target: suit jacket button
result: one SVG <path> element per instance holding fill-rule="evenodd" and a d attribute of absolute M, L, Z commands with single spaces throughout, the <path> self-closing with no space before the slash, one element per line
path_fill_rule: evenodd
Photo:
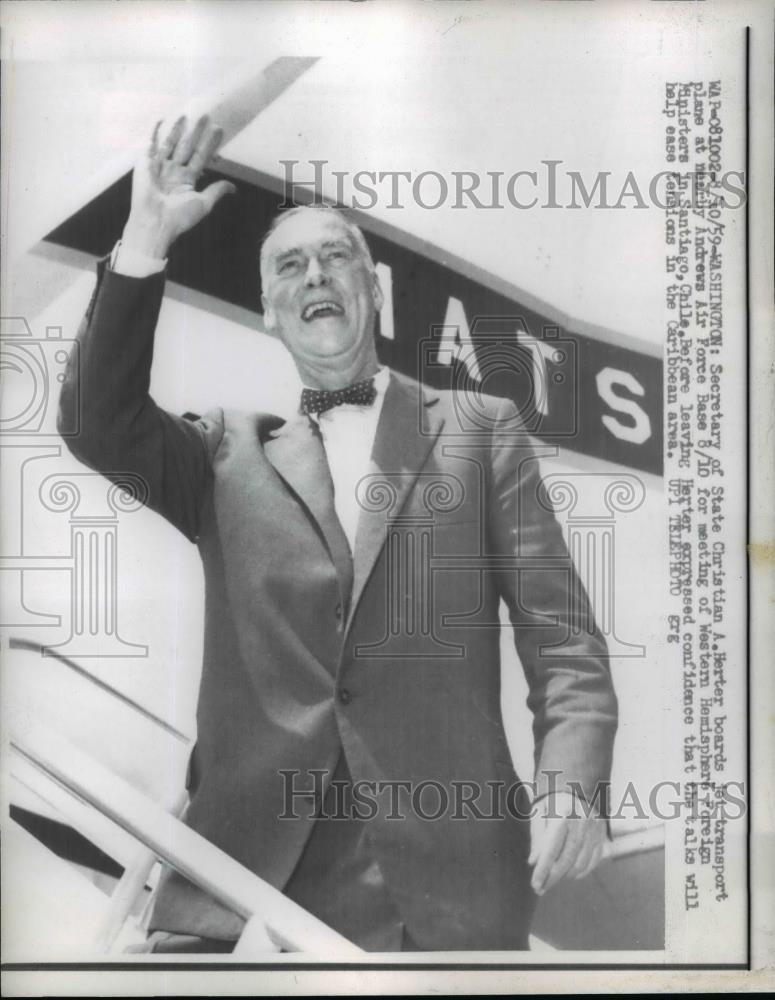
<path fill-rule="evenodd" d="M 343 687 L 339 689 L 338 695 L 339 701 L 343 704 L 348 704 L 351 700 L 351 694 L 348 689 Z"/>

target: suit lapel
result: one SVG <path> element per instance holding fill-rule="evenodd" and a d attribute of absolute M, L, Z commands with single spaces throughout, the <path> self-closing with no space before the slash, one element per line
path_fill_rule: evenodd
<path fill-rule="evenodd" d="M 264 442 L 264 452 L 275 469 L 307 510 L 324 541 L 338 574 L 345 608 L 349 605 L 352 583 L 352 558 L 347 540 L 335 511 L 333 485 L 323 443 L 317 425 L 307 417 L 298 417 L 287 422 Z"/>
<path fill-rule="evenodd" d="M 360 598 L 386 540 L 387 526 L 399 515 L 443 425 L 443 419 L 435 408 L 439 398 L 437 394 L 392 372 L 377 428 L 367 480 L 364 485 L 356 539 L 352 598 L 347 626 L 349 630 Z M 388 508 L 379 501 L 390 496 Z M 369 502 L 369 486 L 375 503 Z"/>

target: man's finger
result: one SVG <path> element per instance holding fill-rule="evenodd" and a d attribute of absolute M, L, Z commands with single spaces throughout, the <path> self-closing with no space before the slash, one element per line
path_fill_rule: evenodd
<path fill-rule="evenodd" d="M 217 202 L 226 195 L 236 193 L 236 186 L 230 182 L 221 180 L 213 183 L 201 192 L 201 197 L 204 203 L 207 212 L 210 212 Z"/>
<path fill-rule="evenodd" d="M 540 854 L 543 844 L 546 832 L 546 821 L 544 816 L 536 814 L 531 817 L 530 828 L 530 839 L 531 847 L 528 859 L 528 865 L 532 866 L 536 863 Z"/>
<path fill-rule="evenodd" d="M 206 167 L 212 157 L 218 148 L 223 138 L 223 129 L 209 125 L 200 138 L 188 164 L 192 171 L 197 174 Z"/>
<path fill-rule="evenodd" d="M 203 115 L 198 120 L 193 129 L 187 131 L 178 143 L 173 156 L 173 161 L 178 164 L 185 165 L 188 163 L 197 147 L 207 127 L 209 120 L 207 115 Z"/>
<path fill-rule="evenodd" d="M 180 117 L 176 120 L 162 144 L 160 150 L 160 155 L 164 158 L 170 158 L 173 154 L 176 148 L 178 142 L 185 128 L 186 120 L 186 115 Z"/>
<path fill-rule="evenodd" d="M 580 873 L 584 871 L 592 858 L 597 843 L 595 839 L 591 837 L 586 837 L 582 842 L 574 863 L 567 873 L 569 877 L 576 878 L 580 878 Z"/>
<path fill-rule="evenodd" d="M 553 865 L 562 850 L 567 834 L 567 824 L 561 821 L 553 820 L 547 826 L 544 839 L 531 881 L 532 888 L 539 895 L 543 893 L 546 880 Z"/>
<path fill-rule="evenodd" d="M 584 869 L 577 875 L 575 877 L 579 880 L 586 878 L 591 872 L 595 870 L 603 859 L 604 855 L 603 845 L 598 844 L 593 850 L 589 861 Z"/>
<path fill-rule="evenodd" d="M 162 120 L 158 120 L 155 126 L 149 144 L 147 156 L 147 167 L 152 177 L 158 179 L 160 175 L 162 167 L 162 157 L 159 144 L 159 136 L 162 124 Z"/>
<path fill-rule="evenodd" d="M 150 157 L 155 157 L 158 152 L 158 138 L 162 122 L 159 119 L 154 127 L 149 146 L 149 150 L 148 153 Z"/>
<path fill-rule="evenodd" d="M 590 864 L 594 867 L 602 858 L 605 854 L 606 846 L 606 836 L 604 822 L 601 818 L 590 824 L 585 837 L 584 843 L 571 873 L 574 878 L 580 878 L 591 869 Z"/>
<path fill-rule="evenodd" d="M 583 842 L 583 824 L 578 820 L 572 820 L 566 821 L 567 834 L 561 850 L 548 873 L 542 888 L 545 893 L 561 880 L 573 866 Z"/>

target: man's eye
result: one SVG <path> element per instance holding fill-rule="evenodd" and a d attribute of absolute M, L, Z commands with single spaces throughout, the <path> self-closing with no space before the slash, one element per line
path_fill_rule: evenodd
<path fill-rule="evenodd" d="M 350 259 L 350 254 L 345 248 L 338 248 L 336 249 L 332 249 L 327 252 L 325 256 L 325 261 L 332 263 L 338 263 L 346 261 Z"/>
<path fill-rule="evenodd" d="M 291 274 L 298 270 L 300 263 L 297 259 L 286 259 L 279 264 L 277 270 L 279 274 Z"/>

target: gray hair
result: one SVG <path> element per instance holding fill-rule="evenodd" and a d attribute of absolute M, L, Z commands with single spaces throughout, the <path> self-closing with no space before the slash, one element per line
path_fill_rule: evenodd
<path fill-rule="evenodd" d="M 341 221 L 354 241 L 360 253 L 367 263 L 369 270 L 373 272 L 375 268 L 371 252 L 361 229 L 348 215 L 346 210 L 322 203 L 294 207 L 275 216 L 261 241 L 259 259 L 262 276 L 266 259 L 265 246 L 272 234 L 287 220 L 302 213 L 313 212 L 324 212 Z"/>

